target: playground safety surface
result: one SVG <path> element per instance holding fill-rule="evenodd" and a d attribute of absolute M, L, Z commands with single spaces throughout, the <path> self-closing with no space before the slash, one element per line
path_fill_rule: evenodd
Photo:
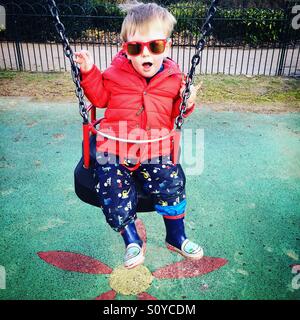
<path fill-rule="evenodd" d="M 184 261 L 181 256 L 167 250 L 164 243 L 164 225 L 161 217 L 156 212 L 139 214 L 139 229 L 146 241 L 147 247 L 144 271 L 148 278 L 147 283 L 141 290 L 118 292 L 118 285 L 112 288 L 113 277 L 122 265 L 124 245 L 120 236 L 108 227 L 99 209 L 81 202 L 75 195 L 73 185 L 73 171 L 80 157 L 81 149 L 81 120 L 75 103 L 34 102 L 27 98 L 1 97 L 0 102 L 0 129 L 1 135 L 0 184 L 0 263 L 2 275 L 0 286 L 0 299 L 114 299 L 118 300 L 147 299 L 197 300 L 206 299 L 300 299 L 298 274 L 300 249 L 300 113 L 270 114 L 261 114 L 246 112 L 216 112 L 206 106 L 195 111 L 185 124 L 185 128 L 193 131 L 202 130 L 204 144 L 200 141 L 193 142 L 204 165 L 197 172 L 187 176 L 187 206 L 186 229 L 189 238 L 203 246 L 205 256 L 201 262 Z"/>

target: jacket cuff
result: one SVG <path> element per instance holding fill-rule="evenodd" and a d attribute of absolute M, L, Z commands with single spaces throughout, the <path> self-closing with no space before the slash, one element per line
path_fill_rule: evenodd
<path fill-rule="evenodd" d="M 195 103 L 193 103 L 192 106 L 187 109 L 183 115 L 184 118 L 186 118 L 194 111 L 195 107 Z"/>
<path fill-rule="evenodd" d="M 98 70 L 95 64 L 94 64 L 92 68 L 88 71 L 85 71 L 80 68 L 81 79 L 82 81 L 89 77 L 89 76 L 94 74 L 96 70 Z"/>

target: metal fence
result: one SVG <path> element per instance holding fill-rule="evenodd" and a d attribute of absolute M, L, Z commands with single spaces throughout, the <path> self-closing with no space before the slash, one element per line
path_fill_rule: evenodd
<path fill-rule="evenodd" d="M 206 74 L 214 74 L 219 73 L 233 75 L 266 75 L 300 76 L 300 28 L 300 19 L 297 15 L 300 10 L 300 1 L 287 1 L 285 7 L 275 10 L 276 18 L 271 18 L 273 13 L 270 9 L 260 8 L 265 15 L 258 18 L 257 16 L 249 17 L 245 20 L 244 16 L 252 12 L 250 8 L 238 8 L 236 12 L 239 16 L 228 17 L 224 16 L 229 9 L 220 7 L 223 15 L 217 15 L 214 22 L 214 30 L 202 55 L 201 61 L 197 69 L 197 73 Z M 64 55 L 45 1 L 41 1 L 37 3 L 5 1 L 4 5 L 6 16 L 6 29 L 0 33 L 0 70 L 13 70 L 47 72 L 52 71 L 68 71 L 70 67 Z M 103 4 L 97 7 L 68 3 L 60 1 L 58 5 L 61 13 L 61 21 L 66 25 L 66 33 L 70 38 L 70 43 L 75 51 L 85 48 L 91 52 L 98 67 L 103 70 L 108 67 L 113 57 L 121 47 L 119 32 L 123 17 L 113 11 L 116 6 L 109 4 Z M 176 17 L 178 22 L 172 37 L 171 57 L 176 61 L 184 72 L 188 71 L 189 63 L 194 52 L 194 46 L 199 36 L 199 30 L 204 18 L 205 4 L 201 8 L 198 1 L 191 1 L 170 6 L 170 10 Z M 271 34 L 274 28 L 277 33 Z M 259 25 L 262 29 L 258 30 Z"/>

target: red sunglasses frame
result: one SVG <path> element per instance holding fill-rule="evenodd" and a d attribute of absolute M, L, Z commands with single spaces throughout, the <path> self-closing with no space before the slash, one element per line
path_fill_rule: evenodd
<path fill-rule="evenodd" d="M 127 53 L 132 56 L 136 56 L 141 55 L 143 51 L 145 46 L 148 48 L 149 52 L 156 55 L 161 54 L 164 52 L 158 53 L 156 53 L 152 51 L 150 47 L 150 43 L 154 42 L 155 41 L 163 41 L 164 45 L 164 50 L 165 50 L 167 42 L 170 40 L 168 39 L 156 39 L 146 42 L 136 41 L 132 41 L 123 43 L 123 48 L 126 52 Z M 141 45 L 141 49 L 139 53 L 137 54 L 132 54 L 128 53 L 128 44 L 137 44 Z"/>

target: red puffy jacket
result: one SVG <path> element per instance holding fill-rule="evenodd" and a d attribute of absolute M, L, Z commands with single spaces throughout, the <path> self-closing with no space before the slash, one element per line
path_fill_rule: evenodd
<path fill-rule="evenodd" d="M 164 69 L 155 75 L 148 84 L 144 77 L 135 71 L 131 63 L 127 58 L 125 53 L 122 49 L 114 58 L 109 68 L 101 74 L 98 68 L 94 65 L 90 71 L 86 72 L 82 72 L 82 79 L 81 84 L 84 90 L 86 96 L 92 104 L 100 108 L 106 108 L 104 116 L 100 123 L 99 128 L 101 131 L 113 136 L 127 139 L 142 140 L 155 139 L 167 135 L 173 128 L 175 119 L 179 114 L 179 107 L 181 100 L 179 93 L 182 79 L 182 75 L 177 64 L 168 57 L 163 63 Z M 125 158 L 138 160 L 141 162 L 162 155 L 170 154 L 170 152 L 173 147 L 173 138 L 169 138 L 163 141 L 144 144 L 135 144 L 116 141 L 97 135 L 97 152 L 102 152 L 106 151 L 120 156 L 121 160 Z M 193 110 L 194 106 L 185 114 L 186 118 Z"/>

